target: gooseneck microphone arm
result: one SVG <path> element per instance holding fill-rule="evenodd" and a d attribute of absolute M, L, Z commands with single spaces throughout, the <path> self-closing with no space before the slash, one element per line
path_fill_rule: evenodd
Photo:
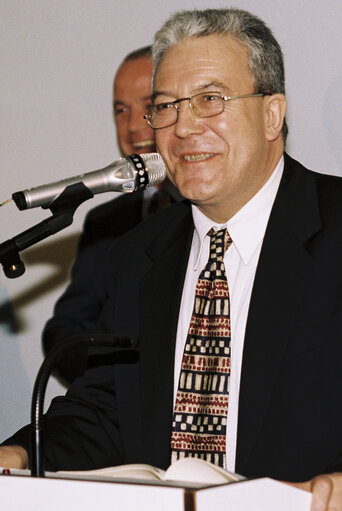
<path fill-rule="evenodd" d="M 66 350 L 76 346 L 98 346 L 114 348 L 115 351 L 123 351 L 132 350 L 137 347 L 137 342 L 130 338 L 121 336 L 117 336 L 110 334 L 82 334 L 67 339 L 57 345 L 48 353 L 41 366 L 36 378 L 32 395 L 31 410 L 31 476 L 36 477 L 45 477 L 44 448 L 44 431 L 42 425 L 45 393 L 49 377 L 54 367 L 57 360 Z"/>

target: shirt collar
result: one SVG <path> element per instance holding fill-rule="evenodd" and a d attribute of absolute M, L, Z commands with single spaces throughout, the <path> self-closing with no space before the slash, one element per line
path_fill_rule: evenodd
<path fill-rule="evenodd" d="M 192 212 L 195 228 L 193 243 L 195 258 L 195 269 L 197 268 L 203 248 L 205 238 L 208 232 L 212 228 L 218 230 L 226 227 L 232 239 L 234 245 L 245 264 L 248 264 L 253 254 L 263 239 L 270 214 L 283 172 L 284 164 L 283 155 L 267 181 L 263 186 L 229 221 L 224 224 L 217 224 L 203 213 L 194 205 L 192 205 Z"/>

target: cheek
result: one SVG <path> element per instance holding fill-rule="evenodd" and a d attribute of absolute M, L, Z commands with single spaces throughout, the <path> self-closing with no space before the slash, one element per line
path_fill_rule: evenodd
<path fill-rule="evenodd" d="M 116 128 L 119 139 L 125 138 L 127 135 L 127 128 L 128 124 L 127 120 L 123 119 L 120 119 L 116 121 Z"/>
<path fill-rule="evenodd" d="M 165 160 L 169 160 L 171 153 L 171 149 L 170 138 L 166 132 L 161 130 L 155 130 L 157 131 L 152 130 L 154 131 L 156 145 L 159 153 L 162 155 Z"/>
<path fill-rule="evenodd" d="M 146 125 L 144 129 L 145 129 L 145 132 L 149 134 L 149 138 L 151 139 L 155 139 L 155 130 L 153 130 L 146 122 Z"/>
<path fill-rule="evenodd" d="M 207 121 L 207 131 L 206 131 L 208 139 L 214 150 L 224 155 L 225 155 L 231 145 L 231 141 L 235 138 L 237 130 L 237 119 L 229 115 L 229 121 L 225 115 L 221 119 L 219 115 L 218 117 L 213 117 L 211 124 L 208 123 L 209 119 Z"/>

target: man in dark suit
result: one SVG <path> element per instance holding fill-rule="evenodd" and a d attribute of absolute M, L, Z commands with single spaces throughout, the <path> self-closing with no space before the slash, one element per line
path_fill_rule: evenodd
<path fill-rule="evenodd" d="M 53 317 L 48 320 L 43 331 L 43 345 L 45 353 L 62 341 L 76 334 L 89 333 L 96 331 L 99 316 L 102 306 L 101 287 L 102 265 L 109 242 L 125 233 L 147 217 L 151 209 L 152 193 L 154 203 L 156 196 L 161 197 L 160 209 L 171 201 L 169 193 L 177 194 L 169 182 L 165 180 L 157 193 L 154 187 L 142 192 L 122 195 L 91 210 L 87 216 L 79 244 L 77 257 L 73 266 L 71 280 L 67 288 L 56 304 Z M 151 47 L 147 46 L 129 53 L 122 62 L 115 76 L 113 86 L 113 110 L 119 146 L 122 154 L 155 152 L 154 130 L 146 123 L 143 117 L 146 110 L 151 103 L 151 82 L 152 72 Z M 65 384 L 69 384 L 78 376 L 83 375 L 87 362 L 88 349 L 79 347 L 68 350 L 58 362 L 56 372 Z"/>
<path fill-rule="evenodd" d="M 118 354 L 95 353 L 98 361 L 76 380 L 65 397 L 54 400 L 46 417 L 46 457 L 49 468 L 87 468 L 144 461 L 164 468 L 170 463 L 173 409 L 182 362 L 182 350 L 190 320 L 196 280 L 208 257 L 211 231 L 227 226 L 232 242 L 223 259 L 229 283 L 231 332 L 232 337 L 226 445 L 227 467 L 250 477 L 268 476 L 293 482 L 313 492 L 312 511 L 340 509 L 342 494 L 342 411 L 339 403 L 342 390 L 342 233 L 342 179 L 311 172 L 283 152 L 286 133 L 283 61 L 279 45 L 263 22 L 245 11 L 230 9 L 182 12 L 172 17 L 156 35 L 154 46 L 153 106 L 146 112 L 150 125 L 156 129 L 157 146 L 169 168 L 169 177 L 189 202 L 178 203 L 145 221 L 110 247 L 103 278 L 103 306 L 100 323 L 103 331 L 124 334 L 140 339 L 138 352 Z M 0 452 L 0 464 L 27 466 L 29 448 L 26 428 L 10 438 Z"/>

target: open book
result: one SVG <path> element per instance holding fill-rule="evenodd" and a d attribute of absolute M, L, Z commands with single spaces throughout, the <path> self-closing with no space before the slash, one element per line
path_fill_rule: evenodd
<path fill-rule="evenodd" d="M 194 483 L 207 485 L 226 484 L 230 482 L 237 482 L 245 479 L 243 476 L 233 473 L 206 461 L 197 458 L 187 457 L 174 462 L 166 471 L 146 464 L 130 464 L 86 471 L 77 471 L 59 472 L 59 474 L 69 476 L 95 477 L 117 479 L 133 479 L 151 481 L 167 481 L 187 483 Z"/>

